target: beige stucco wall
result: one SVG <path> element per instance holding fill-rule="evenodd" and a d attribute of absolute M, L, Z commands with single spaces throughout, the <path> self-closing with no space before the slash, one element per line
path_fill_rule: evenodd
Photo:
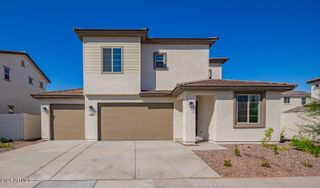
<path fill-rule="evenodd" d="M 45 91 L 46 80 L 42 76 L 33 66 L 27 58 L 23 55 L 10 54 L 6 54 L 0 53 L 0 108 L 0 113 L 8 113 L 7 105 L 14 105 L 15 107 L 14 109 L 15 113 L 21 113 L 40 114 L 40 101 L 33 98 L 29 95 Z M 4 70 L 3 66 L 10 67 L 10 81 L 4 80 Z M 30 85 L 28 82 L 28 78 L 29 76 L 33 78 L 34 85 Z M 44 89 L 39 88 L 39 81 L 42 81 L 44 84 Z M 23 59 L 25 63 L 25 67 L 20 66 Z"/>
<path fill-rule="evenodd" d="M 8 139 L 19 140 L 25 140 L 35 138 L 40 138 L 40 115 L 36 115 L 21 113 L 19 114 L 0 114 L 0 136 L 2 136 Z"/>
<path fill-rule="evenodd" d="M 260 142 L 264 135 L 265 128 L 247 128 L 245 129 L 233 128 L 234 115 L 233 92 L 231 91 L 222 91 L 220 92 L 215 92 L 214 121 L 214 126 L 213 130 L 215 131 L 212 138 L 215 142 L 219 143 L 242 142 Z M 266 128 L 270 127 L 274 129 L 272 141 L 280 141 L 280 111 L 281 107 L 280 96 L 280 92 L 273 92 L 269 91 L 271 92 L 266 92 Z"/>
<path fill-rule="evenodd" d="M 139 37 L 83 37 L 83 62 L 84 84 L 84 94 L 124 94 L 126 95 L 131 94 L 138 94 L 141 89 L 140 85 L 141 67 L 141 45 Z M 121 47 L 123 50 L 123 73 L 102 73 L 102 47 Z"/>
<path fill-rule="evenodd" d="M 214 96 L 212 95 L 199 95 L 201 96 L 197 96 L 198 106 L 198 111 L 199 109 L 198 116 L 198 134 L 201 138 L 205 140 L 209 140 L 209 134 L 211 138 L 212 137 L 214 122 L 213 124 L 214 118 L 213 120 L 214 108 Z"/>
<path fill-rule="evenodd" d="M 301 130 L 301 126 L 312 125 L 316 122 L 320 122 L 320 119 L 313 118 L 307 115 L 306 112 L 287 112 L 281 114 L 281 129 L 284 129 L 285 137 L 291 139 L 293 136 L 298 135 L 299 135 Z"/>
<path fill-rule="evenodd" d="M 50 140 L 50 104 L 84 104 L 84 100 L 82 99 L 47 99 L 45 100 L 41 100 L 41 107 L 39 107 L 39 108 L 41 112 L 41 138 L 44 140 Z M 45 109 L 46 107 L 47 111 L 43 109 Z"/>
<path fill-rule="evenodd" d="M 141 90 L 169 90 L 173 89 L 176 85 L 178 83 L 189 81 L 208 79 L 209 61 L 209 45 L 170 45 L 148 44 L 142 44 L 141 57 L 142 61 L 141 76 Z M 166 53 L 167 63 L 167 70 L 154 70 L 153 65 L 153 56 L 154 52 Z"/>
<path fill-rule="evenodd" d="M 25 141 L 26 139 L 41 138 L 41 117 L 38 115 L 24 114 L 24 137 Z"/>

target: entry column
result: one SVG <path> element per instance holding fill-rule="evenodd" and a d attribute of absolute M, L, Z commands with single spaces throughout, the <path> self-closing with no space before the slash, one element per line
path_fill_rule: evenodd
<path fill-rule="evenodd" d="M 196 133 L 195 135 L 196 127 L 196 96 L 194 93 L 190 92 L 185 92 L 183 95 L 183 99 L 182 103 L 183 108 L 182 121 L 182 134 L 183 132 L 182 138 L 183 144 L 194 144 L 196 139 Z"/>

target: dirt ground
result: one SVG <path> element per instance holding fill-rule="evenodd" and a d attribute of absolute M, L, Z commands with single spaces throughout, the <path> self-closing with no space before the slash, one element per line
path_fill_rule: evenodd
<path fill-rule="evenodd" d="M 278 150 L 279 154 L 275 154 L 274 150 L 265 148 L 258 144 L 244 144 L 242 145 L 237 145 L 241 152 L 241 157 L 235 156 L 235 149 L 236 145 L 222 145 L 228 149 L 226 150 L 217 150 L 193 151 L 212 168 L 222 176 L 227 177 L 272 177 L 295 176 L 320 176 L 320 157 L 315 157 L 311 154 L 293 149 L 289 144 L 278 144 L 279 148 L 283 148 L 283 150 Z M 225 160 L 230 160 L 232 165 L 231 167 L 227 167 L 223 164 Z M 271 167 L 262 167 L 263 162 L 269 163 Z M 307 167 L 302 164 L 307 162 L 313 166 L 311 167 Z"/>

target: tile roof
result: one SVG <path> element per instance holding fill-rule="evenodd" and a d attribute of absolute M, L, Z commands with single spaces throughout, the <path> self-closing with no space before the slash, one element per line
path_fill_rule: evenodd
<path fill-rule="evenodd" d="M 63 90 L 52 91 L 44 92 L 37 94 L 32 94 L 31 96 L 34 98 L 40 99 L 47 98 L 84 98 L 83 91 L 82 87 L 77 89 L 73 89 Z"/>
<path fill-rule="evenodd" d="M 298 91 L 292 90 L 294 91 L 290 91 L 282 92 L 281 95 L 283 97 L 287 97 L 285 96 L 292 97 L 305 97 L 309 95 L 310 95 L 310 93 L 303 91 Z"/>
<path fill-rule="evenodd" d="M 307 83 L 311 84 L 315 82 L 320 82 L 320 77 L 313 79 L 306 82 Z"/>
<path fill-rule="evenodd" d="M 201 81 L 186 82 L 178 84 L 173 90 L 153 90 L 143 91 L 138 94 L 142 97 L 163 97 L 174 96 L 178 93 L 184 90 L 235 90 L 235 91 L 239 90 L 243 90 L 247 91 L 248 90 L 252 91 L 267 90 L 276 90 L 285 91 L 294 89 L 297 86 L 294 84 L 283 83 L 273 82 L 266 82 L 250 81 L 228 80 L 199 80 Z M 70 90 L 53 91 L 45 92 L 38 94 L 34 94 L 31 96 L 38 99 L 49 98 L 84 98 L 83 89 L 68 89 Z"/>

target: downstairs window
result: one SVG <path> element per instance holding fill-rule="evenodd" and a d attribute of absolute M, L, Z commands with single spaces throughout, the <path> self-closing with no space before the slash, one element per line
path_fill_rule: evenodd
<path fill-rule="evenodd" d="M 264 127 L 264 123 L 263 112 L 262 114 L 263 108 L 262 99 L 263 95 L 262 94 L 258 94 L 252 93 L 254 94 L 236 94 L 235 97 L 236 104 L 235 105 L 236 110 L 235 115 L 235 127 L 238 128 L 255 128 Z"/>

